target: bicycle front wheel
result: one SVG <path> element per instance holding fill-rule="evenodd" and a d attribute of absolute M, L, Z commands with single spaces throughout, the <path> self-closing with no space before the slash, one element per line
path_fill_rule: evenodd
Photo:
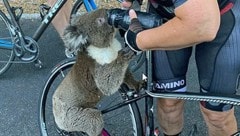
<path fill-rule="evenodd" d="M 52 96 L 58 86 L 64 78 L 69 71 L 72 66 L 74 65 L 75 61 L 74 59 L 68 59 L 56 66 L 48 78 L 45 84 L 42 92 L 40 97 L 39 106 L 39 120 L 41 132 L 42 136 L 49 136 L 70 135 L 74 135 L 79 136 L 83 135 L 86 136 L 86 134 L 79 132 L 67 132 L 59 129 L 56 125 L 53 114 L 52 109 Z M 127 105 L 109 112 L 103 113 L 104 123 L 105 121 L 104 128 L 102 135 L 103 136 L 143 136 L 142 129 L 142 123 L 139 110 L 135 101 Z M 97 107 L 102 111 L 107 108 L 120 103 L 124 101 L 122 95 L 118 92 L 110 96 L 105 97 L 98 103 Z"/>
<path fill-rule="evenodd" d="M 6 16 L 1 10 L 0 13 L 0 28 L 1 32 L 0 37 L 0 75 L 6 71 L 10 66 L 13 63 L 10 61 L 14 60 L 14 56 L 13 47 L 14 45 L 12 39 L 13 41 L 13 37 L 11 31 L 11 25 L 9 20 Z"/>
<path fill-rule="evenodd" d="M 96 8 L 95 5 L 93 8 L 89 2 L 84 3 L 84 1 L 82 0 L 76 0 L 76 1 L 73 6 L 71 13 L 71 15 L 76 15 L 74 14 L 79 15 L 81 15 L 87 12 L 90 12 Z M 93 3 L 94 5 L 96 4 L 94 3 Z"/>

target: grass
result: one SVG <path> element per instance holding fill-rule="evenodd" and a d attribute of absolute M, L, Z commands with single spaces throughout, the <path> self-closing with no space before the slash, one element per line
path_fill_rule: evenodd
<path fill-rule="evenodd" d="M 35 13 L 39 13 L 39 5 L 44 3 L 45 5 L 47 0 L 9 0 L 10 5 L 14 7 L 22 7 L 24 12 L 25 13 L 30 14 Z M 96 0 L 96 2 L 98 5 L 98 7 L 111 8 L 116 7 L 120 7 L 119 1 L 118 3 L 116 0 Z M 0 9 L 5 12 L 6 10 L 3 4 L 2 0 L 0 2 Z"/>
<path fill-rule="evenodd" d="M 22 7 L 24 11 L 24 13 L 39 13 L 39 8 L 38 10 L 39 5 L 46 2 L 46 0 L 9 0 L 10 5 L 13 7 Z M 0 3 L 0 9 L 4 11 L 5 13 L 6 9 L 4 6 L 2 0 Z"/>

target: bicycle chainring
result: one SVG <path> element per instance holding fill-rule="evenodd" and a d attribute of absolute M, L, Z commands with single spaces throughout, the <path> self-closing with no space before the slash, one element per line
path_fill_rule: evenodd
<path fill-rule="evenodd" d="M 15 39 L 15 42 L 14 51 L 16 55 L 19 59 L 23 61 L 32 62 L 36 60 L 38 58 L 39 54 L 39 47 L 37 42 L 30 37 L 26 36 L 24 38 L 25 42 L 23 43 L 21 43 L 19 39 Z"/>

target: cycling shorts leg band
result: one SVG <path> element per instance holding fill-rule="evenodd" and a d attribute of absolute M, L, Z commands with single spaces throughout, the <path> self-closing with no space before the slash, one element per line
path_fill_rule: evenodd
<path fill-rule="evenodd" d="M 214 102 L 209 102 L 201 101 L 200 104 L 207 109 L 214 111 L 223 112 L 223 111 L 227 111 L 233 108 L 233 105 L 229 104 L 218 103 Z"/>
<path fill-rule="evenodd" d="M 191 55 L 192 51 L 192 48 L 186 48 L 182 49 L 173 51 L 160 51 L 162 50 L 153 51 L 153 73 L 154 91 L 159 92 L 163 92 L 161 91 L 168 92 L 185 92 L 186 90 L 186 74 L 188 67 L 189 59 Z"/>
<path fill-rule="evenodd" d="M 153 92 L 157 92 L 155 93 L 160 92 L 185 92 L 187 91 L 186 86 L 186 77 L 184 76 L 182 77 L 177 77 L 173 79 L 163 80 L 158 80 L 153 83 L 154 87 Z"/>
<path fill-rule="evenodd" d="M 212 102 L 200 101 L 200 104 L 207 109 L 214 111 L 223 112 L 223 111 L 227 111 L 233 108 L 233 105 L 229 104 L 220 103 Z M 206 93 L 209 92 L 203 89 L 201 89 L 201 93 Z"/>

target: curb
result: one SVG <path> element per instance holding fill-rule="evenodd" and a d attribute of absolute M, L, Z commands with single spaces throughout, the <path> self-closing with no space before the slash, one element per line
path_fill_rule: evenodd
<path fill-rule="evenodd" d="M 21 20 L 22 19 L 41 19 L 40 14 L 39 13 L 35 13 L 33 14 L 22 14 Z"/>

